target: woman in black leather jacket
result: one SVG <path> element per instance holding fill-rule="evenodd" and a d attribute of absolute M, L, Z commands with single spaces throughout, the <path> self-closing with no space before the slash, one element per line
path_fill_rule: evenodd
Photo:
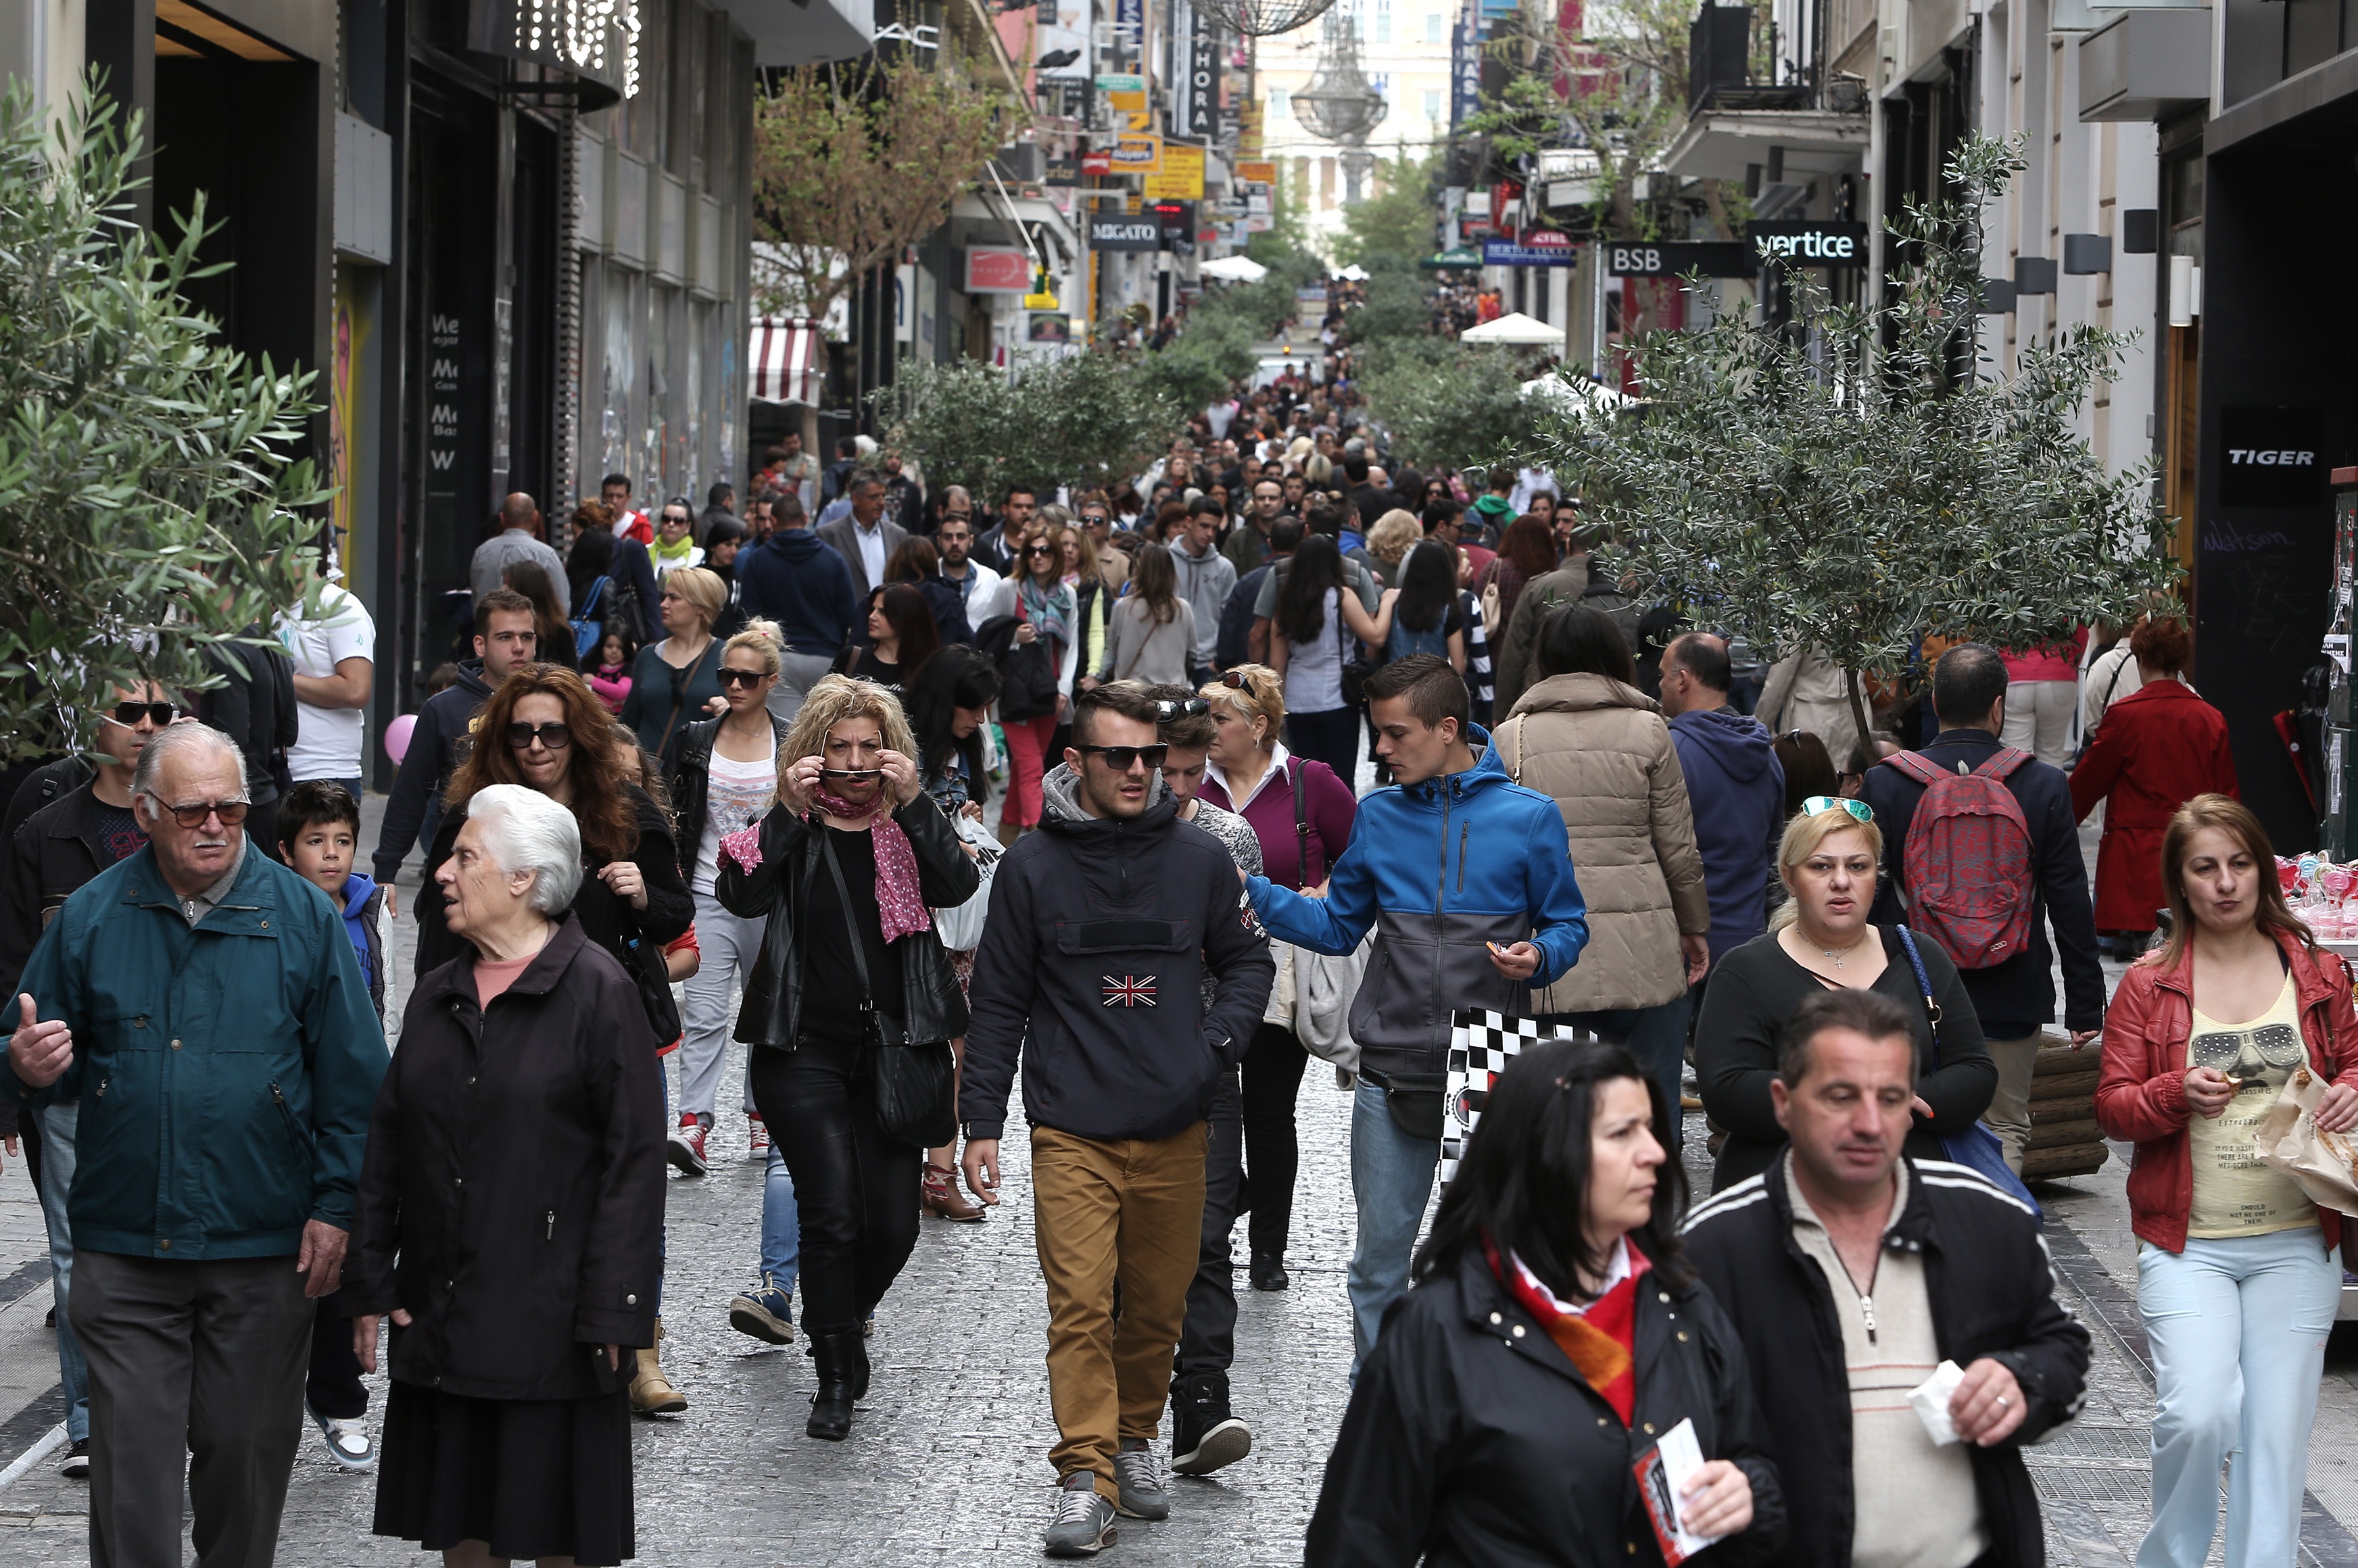
<path fill-rule="evenodd" d="M 1784 1503 L 1737 1336 L 1680 1250 L 1674 1227 L 1686 1195 L 1678 1163 L 1664 1155 L 1669 1114 L 1660 1087 L 1624 1046 L 1549 1040 L 1528 1046 L 1491 1085 L 1477 1126 L 1415 1264 L 1416 1286 L 1390 1314 L 1357 1378 L 1305 1541 L 1307 1565 L 1663 1564 L 1665 1557 L 1635 1472 L 1667 1433 L 1690 1420 L 1704 1464 L 1672 1493 L 1684 1528 L 1713 1541 L 1701 1562 L 1733 1568 L 1772 1561 L 1783 1541 Z"/>
<path fill-rule="evenodd" d="M 812 686 L 779 755 L 778 804 L 759 824 L 719 840 L 719 901 L 735 915 L 767 918 L 760 960 L 747 987 L 736 1036 L 751 1046 L 753 1097 L 791 1173 L 799 1208 L 805 1319 L 818 1379 L 806 1430 L 812 1437 L 842 1440 L 869 1374 L 861 1327 L 914 1248 L 923 1152 L 888 1138 L 877 1119 L 872 1076 L 879 1033 L 914 1044 L 946 1042 L 966 1033 L 967 1009 L 928 911 L 966 902 L 979 880 L 948 821 L 922 787 L 914 744 L 898 699 L 877 686 L 831 675 Z"/>

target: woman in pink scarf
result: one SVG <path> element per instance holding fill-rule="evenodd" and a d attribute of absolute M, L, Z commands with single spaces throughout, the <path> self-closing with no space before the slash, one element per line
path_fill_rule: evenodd
<path fill-rule="evenodd" d="M 899 701 L 881 686 L 831 675 L 811 687 L 778 754 L 779 802 L 758 824 L 720 840 L 716 897 L 736 915 L 767 920 L 760 959 L 748 983 L 735 1036 L 750 1046 L 752 1095 L 793 1178 L 800 1218 L 805 1322 L 818 1383 L 806 1429 L 811 1437 L 841 1441 L 870 1376 L 861 1327 L 913 1251 L 918 1225 L 923 1144 L 940 1140 L 887 1128 L 878 1112 L 877 1074 L 897 1053 L 943 1044 L 965 1033 L 968 1010 L 928 910 L 961 904 L 976 892 L 979 875 L 947 819 L 921 787 L 915 745 Z"/>

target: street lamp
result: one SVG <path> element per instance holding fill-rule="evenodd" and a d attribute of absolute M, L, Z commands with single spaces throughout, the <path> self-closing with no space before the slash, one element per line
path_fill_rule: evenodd
<path fill-rule="evenodd" d="M 1339 144 L 1346 181 L 1346 204 L 1356 203 L 1360 198 L 1362 180 L 1376 160 L 1365 148 L 1368 135 L 1384 120 L 1389 107 L 1384 98 L 1370 85 L 1360 66 L 1357 34 L 1354 21 L 1343 13 L 1330 13 L 1326 18 L 1320 59 L 1310 81 L 1291 96 L 1295 117 L 1315 136 Z"/>

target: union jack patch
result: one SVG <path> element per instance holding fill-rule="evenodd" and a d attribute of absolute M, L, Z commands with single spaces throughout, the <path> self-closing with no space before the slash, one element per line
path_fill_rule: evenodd
<path fill-rule="evenodd" d="M 1155 976 L 1151 975 L 1141 978 L 1127 975 L 1119 979 L 1107 974 L 1104 978 L 1104 1006 L 1110 1007 L 1117 1005 L 1131 1008 L 1141 1005 L 1155 1008 Z"/>

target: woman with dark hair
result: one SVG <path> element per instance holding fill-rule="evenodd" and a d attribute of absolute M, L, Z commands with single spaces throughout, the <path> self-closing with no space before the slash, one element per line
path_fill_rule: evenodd
<path fill-rule="evenodd" d="M 1305 1563 L 1314 1568 L 1347 1564 L 1587 1563 L 1604 1557 L 1596 1542 L 1625 1540 L 1632 1563 L 1663 1563 L 1637 1474 L 1662 1434 L 1689 1421 L 1704 1462 L 1674 1499 L 1681 1523 L 1715 1543 L 1706 1561 L 1734 1567 L 1773 1560 L 1784 1536 L 1784 1501 L 1739 1337 L 1684 1257 L 1676 1234 L 1687 1186 L 1666 1145 L 1674 1106 L 1632 1056 L 1617 1046 L 1546 1039 L 1531 1044 L 1489 1084 L 1476 1130 L 1414 1263 L 1415 1286 L 1392 1313 L 1359 1371 L 1306 1536 Z"/>
<path fill-rule="evenodd" d="M 1386 590 L 1379 609 L 1389 603 L 1392 617 L 1383 659 L 1387 664 L 1419 653 L 1445 658 L 1462 676 L 1467 668 L 1466 623 L 1459 600 L 1457 556 L 1449 546 L 1427 539 L 1410 549 L 1401 566 L 1398 587 Z"/>
<path fill-rule="evenodd" d="M 615 551 L 611 512 L 600 502 L 584 501 L 572 514 L 573 539 L 565 557 L 569 591 L 568 601 L 576 614 L 586 620 L 605 621 Z"/>
<path fill-rule="evenodd" d="M 939 577 L 939 555 L 932 540 L 913 535 L 895 549 L 885 568 L 885 584 L 904 583 L 914 587 L 923 595 L 934 617 L 940 646 L 972 643 L 972 633 L 965 603 L 957 589 Z"/>
<path fill-rule="evenodd" d="M 1357 709 L 1345 700 L 1343 669 L 1358 655 L 1354 641 L 1383 648 L 1390 634 L 1392 604 L 1381 602 L 1372 617 L 1364 608 L 1346 576 L 1338 546 L 1325 533 L 1305 536 L 1279 586 L 1270 643 L 1271 665 L 1283 683 L 1287 745 L 1296 754 L 1325 763 L 1347 784 L 1356 778 L 1359 739 Z"/>
<path fill-rule="evenodd" d="M 1130 591 L 1114 605 L 1108 620 L 1105 654 L 1097 673 L 1100 680 L 1133 680 L 1148 685 L 1184 683 L 1196 642 L 1196 628 L 1192 606 L 1177 593 L 1177 576 L 1170 548 L 1159 544 L 1142 546 L 1133 565 Z"/>
<path fill-rule="evenodd" d="M 1785 824 L 1800 812 L 1802 802 L 1814 797 L 1836 795 L 1841 776 L 1823 740 L 1813 733 L 1797 730 L 1775 735 L 1772 745 L 1786 782 L 1783 811 L 1776 831 L 1780 837 Z M 1771 889 L 1772 899 L 1778 896 L 1776 888 Z"/>
<path fill-rule="evenodd" d="M 2217 1531 L 2221 1469 L 2232 1452 L 2223 1560 L 2237 1568 L 2294 1562 L 2326 1340 L 2341 1294 L 2347 1219 L 2258 1157 L 2263 1120 L 2298 1072 L 2312 1079 L 2304 1097 L 2320 1132 L 2346 1137 L 2358 1128 L 2358 1030 L 2347 964 L 2316 946 L 2309 928 L 2288 909 L 2266 834 L 2251 810 L 2221 794 L 2201 794 L 2171 814 L 2157 858 L 2172 927 L 2168 944 L 2129 968 L 2105 1017 L 2095 1116 L 2105 1136 L 2136 1143 L 2127 1192 L 2138 1256 L 2137 1298 L 2153 1355 L 2159 1403 L 2151 1431 L 2152 1515 L 2139 1563 L 2201 1564 Z"/>
<path fill-rule="evenodd" d="M 2129 639 L 2143 683 L 2138 689 L 2112 702 L 2092 744 L 2071 773 L 2073 809 L 2083 820 L 2100 801 L 2107 803 L 2094 886 L 2096 927 L 2116 946 L 2141 950 L 2164 896 L 2160 840 L 2178 807 L 2201 794 L 2239 795 L 2224 718 L 2184 683 L 2181 674 L 2191 651 L 2186 622 L 2174 618 L 2147 618 Z"/>
<path fill-rule="evenodd" d="M 835 672 L 882 686 L 898 694 L 941 646 L 932 608 L 913 584 L 890 583 L 871 593 L 866 623 L 869 643 L 866 647 L 847 647 L 837 660 Z"/>
<path fill-rule="evenodd" d="M 529 559 L 517 559 L 503 567 L 503 583 L 534 603 L 536 645 L 539 662 L 557 665 L 572 670 L 579 667 L 573 629 L 559 606 L 546 568 Z"/>
<path fill-rule="evenodd" d="M 877 1053 L 949 1042 L 964 1034 L 968 1014 L 928 912 L 962 903 L 977 891 L 979 875 L 948 820 L 922 788 L 915 743 L 898 699 L 880 686 L 830 675 L 813 685 L 778 755 L 778 803 L 759 823 L 723 840 L 717 897 L 735 915 L 766 921 L 759 962 L 745 990 L 736 1037 L 748 1045 L 754 1098 L 792 1176 L 799 1215 L 806 1322 L 817 1377 L 806 1433 L 813 1438 L 843 1441 L 871 1374 L 861 1328 L 913 1251 L 920 1209 L 922 1151 L 885 1127 L 876 1096 Z"/>
<path fill-rule="evenodd" d="M 1495 588 L 1497 600 L 1496 613 L 1491 614 L 1486 602 L 1485 620 L 1501 633 L 1509 622 L 1525 583 L 1557 568 L 1558 557 L 1551 524 L 1552 511 L 1544 517 L 1536 511 L 1532 513 L 1516 519 L 1502 535 L 1497 557 L 1482 569 L 1475 588 L 1486 595 Z"/>
<path fill-rule="evenodd" d="M 449 927 L 437 872 L 453 854 L 473 795 L 493 784 L 524 784 L 568 808 L 578 824 L 586 871 L 570 906 L 584 935 L 632 973 L 644 973 L 633 951 L 644 944 L 657 949 L 689 932 L 695 906 L 680 871 L 670 816 L 633 778 L 640 767 L 628 735 L 576 673 L 543 664 L 516 671 L 493 692 L 476 722 L 476 742 L 452 775 L 417 898 L 416 971 L 421 977 L 469 952 L 467 939 Z M 676 1413 L 687 1405 L 659 1367 L 661 1324 L 657 1317 L 654 1347 L 643 1353 L 630 1388 L 633 1408 L 644 1413 Z M 650 1069 L 662 1077 L 658 1053 L 671 1046 L 641 1014 Z"/>
<path fill-rule="evenodd" d="M 1532 998 L 1533 1012 L 1624 1044 L 1652 1072 L 1669 1102 L 1677 1104 L 1688 1028 L 1689 987 L 1702 980 L 1709 964 L 1710 910 L 1691 806 L 1670 731 L 1655 703 L 1636 687 L 1633 656 L 1611 616 L 1577 600 L 1552 611 L 1538 638 L 1537 680 L 1492 734 L 1493 744 L 1513 780 L 1556 801 L 1589 910 L 1589 943 L 1574 968 Z M 1670 1142 L 1675 1154 L 1682 1129 L 1673 1120 Z"/>

